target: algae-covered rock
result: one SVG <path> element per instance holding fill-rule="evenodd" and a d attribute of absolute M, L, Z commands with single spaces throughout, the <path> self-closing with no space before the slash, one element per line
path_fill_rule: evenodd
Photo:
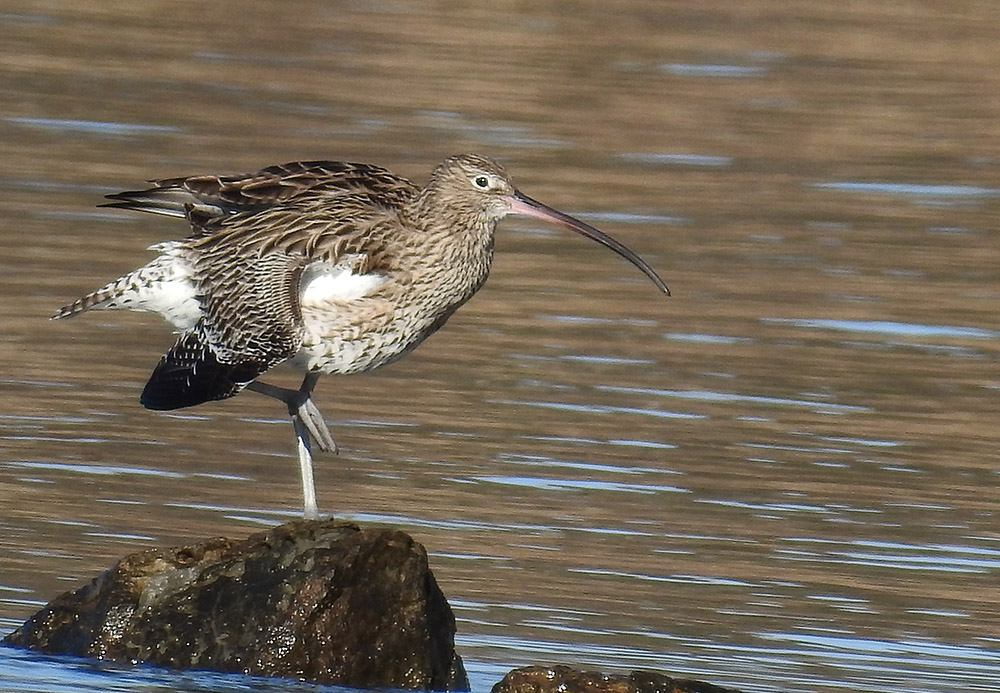
<path fill-rule="evenodd" d="M 649 671 L 634 671 L 626 675 L 611 675 L 590 671 L 582 671 L 566 666 L 543 667 L 539 666 L 529 666 L 511 671 L 492 688 L 492 693 L 738 693 L 737 691 L 694 680 L 673 678 L 661 673 Z"/>
<path fill-rule="evenodd" d="M 168 667 L 204 669 L 291 678 L 363 688 L 399 688 L 433 690 L 468 690 L 468 683 L 462 662 L 454 650 L 454 616 L 428 567 L 425 549 L 401 531 L 363 528 L 339 521 L 297 521 L 239 540 L 215 539 L 179 548 L 149 550 L 127 556 L 83 588 L 59 596 L 3 641 L 47 653 L 73 654 L 123 662 L 145 662 Z"/>

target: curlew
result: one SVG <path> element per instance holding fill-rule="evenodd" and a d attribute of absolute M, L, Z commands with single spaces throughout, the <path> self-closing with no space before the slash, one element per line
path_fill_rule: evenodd
<path fill-rule="evenodd" d="M 321 161 L 287 163 L 244 175 L 204 175 L 154 181 L 149 189 L 112 194 L 107 206 L 184 218 L 191 228 L 188 238 L 151 245 L 156 259 L 62 308 L 54 317 L 63 319 L 91 309 L 127 309 L 159 313 L 178 329 L 178 340 L 159 362 L 142 392 L 140 403 L 152 410 L 170 410 L 228 398 L 246 389 L 278 399 L 287 406 L 294 428 L 307 518 L 318 518 L 311 448 L 313 442 L 323 451 L 336 451 L 335 440 L 311 396 L 320 375 L 368 372 L 402 357 L 434 332 L 485 283 L 492 261 L 496 225 L 508 214 L 526 215 L 564 226 L 613 250 L 644 272 L 666 296 L 670 291 L 653 269 L 625 245 L 591 226 L 529 198 L 516 189 L 501 164 L 478 155 L 456 155 L 441 162 L 423 189 L 381 167 L 365 164 Z M 299 390 L 273 386 L 256 379 L 283 361 L 306 371 Z"/>

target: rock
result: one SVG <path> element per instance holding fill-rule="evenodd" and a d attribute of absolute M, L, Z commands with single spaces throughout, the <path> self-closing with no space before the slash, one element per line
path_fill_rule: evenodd
<path fill-rule="evenodd" d="M 579 671 L 566 666 L 543 667 L 532 666 L 513 670 L 492 688 L 492 693 L 738 693 L 737 691 L 693 680 L 676 679 L 657 672 L 635 671 L 627 675 L 606 675 L 596 672 Z"/>
<path fill-rule="evenodd" d="M 454 650 L 455 618 L 429 569 L 425 549 L 402 531 L 364 528 L 333 520 L 292 522 L 240 541 L 216 539 L 186 547 L 148 550 L 128 556 L 82 588 L 60 595 L 2 642 L 48 653 L 73 654 L 123 662 L 144 662 L 167 667 L 205 669 L 289 678 L 361 688 L 398 688 L 432 690 L 469 690 L 463 662 Z"/>

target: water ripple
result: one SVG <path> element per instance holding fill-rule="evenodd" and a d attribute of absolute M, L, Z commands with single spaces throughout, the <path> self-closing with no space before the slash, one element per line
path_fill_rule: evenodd
<path fill-rule="evenodd" d="M 181 473 L 167 470 L 96 464 L 80 464 L 49 462 L 17 461 L 6 462 L 6 466 L 38 470 L 45 470 L 66 471 L 81 474 L 106 476 L 123 475 L 149 476 L 178 479 L 186 476 Z"/>
<path fill-rule="evenodd" d="M 1000 197 L 1000 189 L 976 186 L 956 185 L 910 184 L 902 183 L 870 182 L 859 182 L 846 181 L 842 182 L 815 183 L 810 186 L 815 188 L 845 192 L 873 194 L 883 194 L 913 197 L 940 198 L 989 198 Z"/>
<path fill-rule="evenodd" d="M 647 409 L 643 408 L 588 404 L 572 404 L 560 402 L 556 402 L 521 400 L 492 400 L 486 400 L 492 404 L 498 404 L 533 407 L 557 410 L 597 414 L 619 413 L 673 419 L 699 419 L 706 418 L 704 415 Z"/>
<path fill-rule="evenodd" d="M 671 63 L 660 66 L 661 71 L 680 76 L 724 78 L 742 78 L 762 76 L 768 72 L 767 68 L 760 66 L 751 66 L 716 64 L 692 64 Z"/>
<path fill-rule="evenodd" d="M 826 329 L 830 330 L 912 337 L 934 337 L 984 339 L 1000 339 L 1000 331 L 972 327 L 883 321 L 777 318 L 763 318 L 762 322 L 772 324 L 783 324 L 812 329 Z"/>
<path fill-rule="evenodd" d="M 7 117 L 3 119 L 11 123 L 39 129 L 103 135 L 118 136 L 153 134 L 168 134 L 182 132 L 180 128 L 169 126 L 145 124 L 68 119 L 21 117 Z"/>
<path fill-rule="evenodd" d="M 660 164 L 707 167 L 728 167 L 733 164 L 734 158 L 727 156 L 720 156 L 674 153 L 657 153 L 630 152 L 619 154 L 620 158 L 626 161 L 637 163 L 655 165 Z"/>
<path fill-rule="evenodd" d="M 736 402 L 787 406 L 806 407 L 825 412 L 863 412 L 872 411 L 869 407 L 854 405 L 846 405 L 827 402 L 757 395 L 745 395 L 733 393 L 713 391 L 686 391 L 620 386 L 598 385 L 594 388 L 602 391 L 632 394 L 639 394 L 708 402 Z"/>
<path fill-rule="evenodd" d="M 844 542 L 806 538 L 787 538 L 783 540 L 793 545 L 812 544 L 818 545 L 812 549 L 796 548 L 780 548 L 775 551 L 782 559 L 806 562 L 846 564 L 928 572 L 982 574 L 1000 569 L 1000 551 L 981 547 L 956 545 L 921 545 L 879 541 L 863 540 Z"/>
<path fill-rule="evenodd" d="M 623 492 L 649 495 L 661 492 L 680 493 L 690 493 L 690 489 L 667 485 L 639 484 L 581 479 L 562 479 L 522 476 L 483 475 L 473 477 L 476 481 L 506 485 L 525 487 L 538 490 L 555 491 L 563 491 L 594 490 Z"/>

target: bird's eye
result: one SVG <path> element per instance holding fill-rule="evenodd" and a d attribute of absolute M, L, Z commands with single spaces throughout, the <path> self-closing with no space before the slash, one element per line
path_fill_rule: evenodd
<path fill-rule="evenodd" d="M 489 188 L 489 180 L 487 176 L 480 175 L 474 178 L 473 182 L 479 189 L 485 190 Z"/>

